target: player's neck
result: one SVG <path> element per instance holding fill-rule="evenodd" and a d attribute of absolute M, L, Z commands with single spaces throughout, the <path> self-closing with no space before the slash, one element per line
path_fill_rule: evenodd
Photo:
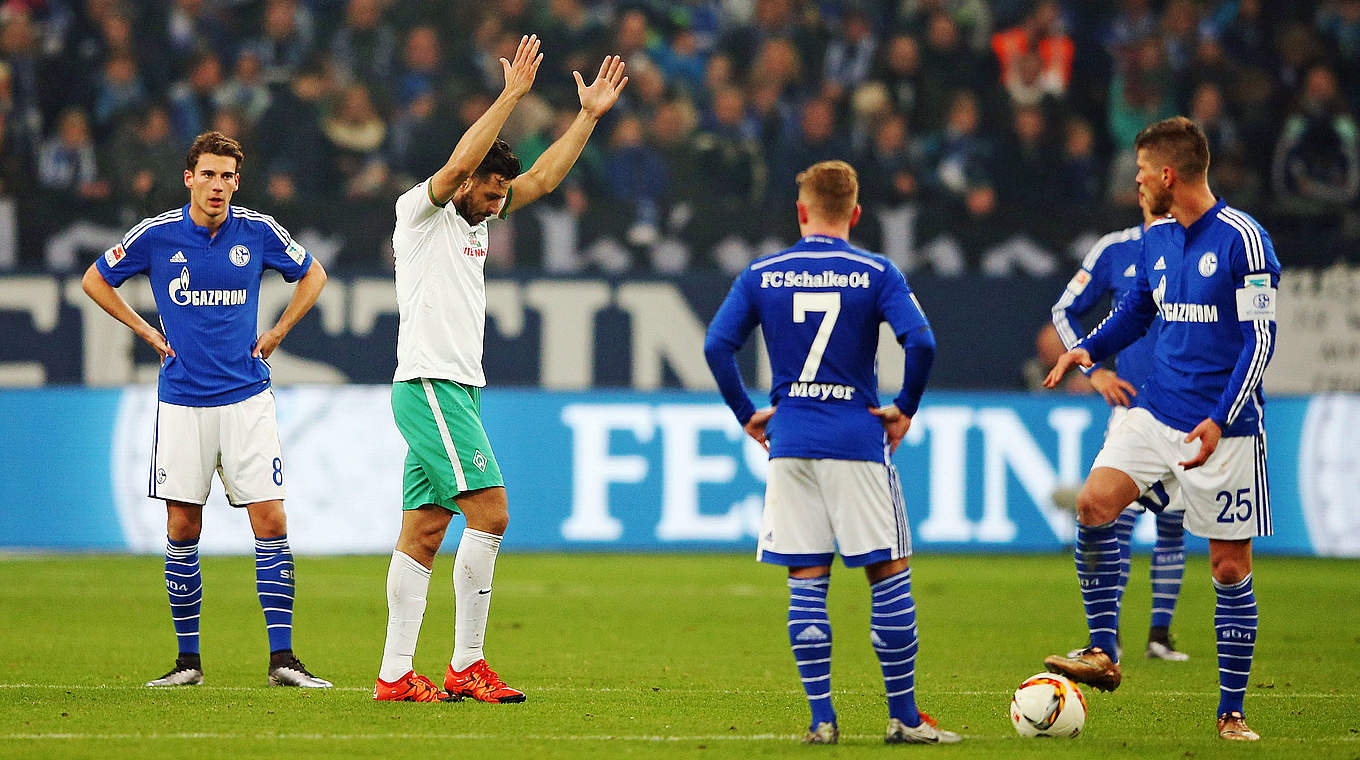
<path fill-rule="evenodd" d="M 222 214 L 214 216 L 209 214 L 201 209 L 197 205 L 191 204 L 189 213 L 191 220 L 195 225 L 207 228 L 211 237 L 215 235 L 226 220 L 228 213 L 224 210 Z"/>
<path fill-rule="evenodd" d="M 1217 199 L 1205 182 L 1184 190 L 1184 197 L 1178 197 L 1174 199 L 1170 213 L 1182 226 L 1187 228 L 1197 221 L 1217 203 Z"/>
<path fill-rule="evenodd" d="M 849 233 L 849 224 L 833 224 L 817 221 L 810 221 L 809 223 L 800 225 L 800 233 L 803 238 L 815 235 L 847 240 Z"/>

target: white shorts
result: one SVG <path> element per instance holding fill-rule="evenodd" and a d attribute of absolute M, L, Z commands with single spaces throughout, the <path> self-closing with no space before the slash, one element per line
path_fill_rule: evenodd
<path fill-rule="evenodd" d="M 770 459 L 761 531 L 757 553 L 758 561 L 790 567 L 810 567 L 830 565 L 838 548 L 847 566 L 857 567 L 911 556 L 910 534 L 896 468 L 880 462 L 826 459 L 782 458 Z"/>
<path fill-rule="evenodd" d="M 285 497 L 283 469 L 273 393 L 268 390 L 233 404 L 210 407 L 190 407 L 158 402 L 148 495 L 155 498 L 201 505 L 207 502 L 214 470 L 220 475 L 229 504 L 238 507 Z"/>
<path fill-rule="evenodd" d="M 1151 501 L 1160 505 L 1160 512 L 1176 512 L 1183 513 L 1185 509 L 1185 502 L 1178 483 L 1173 479 L 1168 481 L 1156 481 L 1141 492 L 1139 498 L 1125 508 L 1140 513 L 1148 510 L 1148 506 L 1143 502 Z M 1106 433 L 1107 440 L 1114 429 L 1128 419 L 1130 408 L 1123 406 L 1114 406 L 1111 411 Z"/>
<path fill-rule="evenodd" d="M 1205 465 L 1186 471 L 1177 464 L 1196 457 L 1200 441 L 1184 443 L 1186 432 L 1177 430 L 1161 422 L 1145 409 L 1135 407 L 1118 426 L 1113 426 L 1092 467 L 1111 467 L 1126 473 L 1143 492 L 1158 480 L 1179 485 L 1185 509 L 1184 527 L 1195 535 L 1210 539 L 1237 540 L 1272 534 L 1268 477 L 1266 470 L 1266 448 L 1264 435 L 1223 437 Z"/>

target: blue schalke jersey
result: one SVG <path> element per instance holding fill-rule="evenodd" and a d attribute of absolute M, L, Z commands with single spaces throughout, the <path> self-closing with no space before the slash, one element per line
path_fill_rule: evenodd
<path fill-rule="evenodd" d="M 842 239 L 810 235 L 788 250 L 755 260 L 740 274 L 709 327 L 704 351 L 725 399 L 743 425 L 755 411 L 738 374 L 734 355 L 757 325 L 761 328 L 772 370 L 771 403 L 778 409 L 766 427 L 771 456 L 878 461 L 885 460 L 885 434 L 881 422 L 868 409 L 878 406 L 876 360 L 880 324 L 886 321 L 908 347 L 905 388 L 894 402 L 908 417 L 915 413 L 935 347 L 927 320 L 900 271 L 886 258 L 854 248 Z"/>
<path fill-rule="evenodd" d="M 170 404 L 199 407 L 220 406 L 248 398 L 269 387 L 269 366 L 263 359 L 251 356 L 257 337 L 257 301 L 262 272 L 267 268 L 279 271 L 289 283 L 302 277 L 311 265 L 311 255 L 270 216 L 234 205 L 228 208 L 228 216 L 214 237 L 192 221 L 188 205 L 140 222 L 96 262 L 99 273 L 115 288 L 134 275 L 147 274 L 158 309 L 162 330 L 175 355 L 166 357 L 159 374 L 159 399 Z"/>
<path fill-rule="evenodd" d="M 1139 261 L 1142 255 L 1142 224 L 1102 236 L 1094 245 L 1052 309 L 1052 320 L 1063 343 L 1070 351 L 1085 333 L 1078 319 L 1088 313 L 1108 295 L 1112 306 L 1120 301 L 1137 280 Z M 1160 323 L 1157 318 L 1146 334 L 1117 354 L 1116 372 L 1137 389 L 1141 389 L 1150 373 L 1153 348 Z M 1137 405 L 1138 397 L 1133 395 L 1130 400 L 1132 405 Z"/>
<path fill-rule="evenodd" d="M 1146 230 L 1137 281 L 1104 322 L 1079 344 L 1097 360 L 1109 356 L 1138 337 L 1158 315 L 1163 320 L 1154 348 L 1152 369 L 1139 403 L 1165 424 L 1186 432 L 1210 417 L 1221 427 L 1224 436 L 1250 436 L 1261 432 L 1264 402 L 1261 382 L 1274 348 L 1276 299 L 1281 268 L 1269 236 L 1253 218 L 1219 201 L 1187 229 L 1171 218 L 1157 220 Z"/>

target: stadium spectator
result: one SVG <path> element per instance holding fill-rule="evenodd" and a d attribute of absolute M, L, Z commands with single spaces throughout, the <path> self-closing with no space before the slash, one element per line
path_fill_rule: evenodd
<path fill-rule="evenodd" d="M 102 178 L 96 157 L 96 152 L 86 114 L 76 105 L 63 110 L 58 117 L 55 134 L 43 142 L 39 150 L 37 166 L 38 183 L 43 189 L 54 192 L 68 202 L 103 200 L 109 196 L 109 184 Z"/>
<path fill-rule="evenodd" d="M 346 5 L 344 21 L 331 38 L 329 49 L 338 77 L 342 82 L 363 84 L 376 93 L 381 93 L 383 88 L 388 86 L 396 69 L 399 37 L 394 27 L 383 19 L 382 12 L 384 4 L 381 0 L 350 0 Z"/>
<path fill-rule="evenodd" d="M 1139 41 L 1149 36 L 1155 35 L 1158 29 L 1158 20 L 1150 5 L 1150 0 L 1119 0 L 1119 8 L 1110 23 L 1104 38 L 1104 44 L 1111 58 L 1117 61 L 1126 59 Z"/>
<path fill-rule="evenodd" d="M 329 152 L 329 161 L 338 175 L 340 192 L 347 198 L 380 197 L 385 193 L 388 174 L 387 165 L 381 152 L 387 132 L 386 125 L 373 106 L 370 94 L 363 84 L 354 84 L 344 89 L 334 110 L 322 119 L 321 127 Z"/>
<path fill-rule="evenodd" d="M 288 125 L 286 129 L 273 132 L 272 139 L 261 141 L 258 147 L 259 163 L 267 175 L 287 175 L 291 184 L 304 194 L 328 194 L 334 191 L 332 168 L 326 158 L 326 149 L 320 126 L 323 107 L 334 89 L 333 79 L 328 68 L 319 63 L 310 63 L 297 73 L 287 89 L 278 91 L 261 121 L 264 125 Z"/>
<path fill-rule="evenodd" d="M 248 126 L 254 127 L 264 115 L 273 100 L 270 89 L 264 80 L 264 74 L 257 54 L 252 51 L 244 51 L 236 60 L 232 77 L 222 84 L 214 93 L 214 100 L 218 108 L 230 108 L 239 111 Z"/>
<path fill-rule="evenodd" d="M 960 199 L 979 187 L 993 187 L 990 170 L 994 156 L 992 143 L 981 132 L 981 117 L 976 96 L 968 89 L 954 92 L 944 127 L 923 141 L 921 151 L 930 186 Z"/>
<path fill-rule="evenodd" d="M 993 30 L 993 13 L 987 0 L 900 0 L 897 11 L 897 25 L 914 38 L 924 37 L 934 14 L 943 12 L 949 16 L 970 49 L 980 53 L 986 51 L 991 41 Z"/>
<path fill-rule="evenodd" d="M 855 165 L 859 167 L 863 203 L 870 212 L 876 207 L 896 207 L 916 199 L 919 194 L 918 170 L 911 155 L 907 118 L 899 113 L 891 113 L 877 123 L 870 146 L 858 156 Z"/>
<path fill-rule="evenodd" d="M 6 64 L 9 101 L 11 109 L 7 122 L 7 128 L 20 151 L 35 157 L 49 109 L 58 110 L 58 102 L 44 102 L 44 96 L 51 98 L 59 93 L 59 89 L 48 85 L 39 52 L 39 31 L 32 22 L 29 13 L 21 8 L 6 8 L 0 14 L 0 59 Z"/>
<path fill-rule="evenodd" d="M 1190 102 L 1189 117 L 1201 126 L 1207 137 L 1212 155 L 1220 155 L 1227 152 L 1240 150 L 1241 140 L 1237 126 L 1233 118 L 1227 111 L 1222 92 L 1216 84 L 1208 82 L 1198 86 L 1195 90 Z M 1210 179 L 1214 178 L 1212 164 L 1210 170 Z"/>
<path fill-rule="evenodd" d="M 104 135 L 110 134 L 119 120 L 141 107 L 146 97 L 146 91 L 139 73 L 136 59 L 128 53 L 120 52 L 109 57 L 103 65 L 96 92 L 92 114 L 92 120 L 97 132 Z"/>
<path fill-rule="evenodd" d="M 1014 76 L 1013 72 L 1027 54 L 1033 53 L 1039 55 L 1041 72 L 1064 91 L 1071 79 L 1075 47 L 1073 42 L 1063 31 L 1060 4 L 1054 0 L 1041 0 L 1021 25 L 996 33 L 992 39 L 992 47 L 999 64 L 1003 82 Z"/>
<path fill-rule="evenodd" d="M 242 53 L 252 53 L 259 59 L 263 81 L 272 85 L 285 83 L 311 56 L 314 42 L 314 28 L 310 11 L 295 0 L 267 0 L 264 11 L 261 34 L 242 45 Z"/>
<path fill-rule="evenodd" d="M 31 158 L 33 154 L 21 133 L 16 131 L 15 113 L 13 108 L 11 71 L 8 65 L 0 60 L 0 198 L 12 198 L 26 191 L 31 181 Z"/>
<path fill-rule="evenodd" d="M 1053 155 L 1056 151 L 1049 138 L 1047 122 L 1042 110 L 1037 105 L 1022 105 L 1015 109 L 1010 130 L 999 142 L 996 152 L 996 163 L 992 172 L 999 202 L 1008 206 L 1021 208 L 1030 213 L 1041 213 L 1052 206 L 1052 200 L 1058 189 L 1055 184 L 1056 174 L 1050 170 Z"/>
<path fill-rule="evenodd" d="M 974 53 L 964 42 L 953 19 L 947 13 L 937 12 L 931 18 L 922 55 L 923 80 L 929 87 L 921 105 L 916 110 L 918 121 L 915 128 L 920 132 L 934 131 L 943 125 L 954 93 L 963 90 L 972 92 L 976 101 L 980 93 L 989 93 L 990 83 L 997 81 L 994 75 L 995 64 L 992 57 Z"/>
<path fill-rule="evenodd" d="M 1316 66 L 1308 72 L 1303 90 L 1295 107 L 1286 120 L 1274 153 L 1273 178 L 1274 190 L 1285 212 L 1302 216 L 1320 216 L 1343 210 L 1355 201 L 1360 190 L 1360 136 L 1355 119 L 1342 99 L 1335 73 L 1327 66 Z"/>
<path fill-rule="evenodd" d="M 1096 155 L 1096 136 L 1089 122 L 1079 117 L 1070 117 L 1064 128 L 1064 139 L 1055 182 L 1055 198 L 1067 202 L 1070 208 L 1089 209 L 1101 199 L 1102 169 Z"/>
<path fill-rule="evenodd" d="M 114 175 L 120 179 L 120 200 L 124 206 L 134 211 L 131 218 L 147 218 L 181 200 L 183 195 L 182 182 L 177 182 L 183 169 L 183 147 L 175 142 L 171 132 L 169 115 L 163 105 L 155 104 L 148 107 L 118 130 L 114 138 L 111 163 Z"/>
<path fill-rule="evenodd" d="M 405 105 L 419 95 L 436 91 L 444 82 L 443 60 L 438 35 L 432 26 L 417 26 L 408 32 L 404 45 L 403 64 L 397 76 L 394 96 L 398 105 Z"/>
<path fill-rule="evenodd" d="M 149 10 L 150 39 L 163 41 L 167 48 L 171 81 L 190 65 L 203 49 L 226 52 L 234 51 L 239 43 L 233 40 L 230 32 L 235 26 L 227 23 L 218 15 L 224 8 L 205 0 L 174 0 L 158 13 Z"/>
<path fill-rule="evenodd" d="M 1163 12 L 1161 35 L 1163 40 L 1169 67 L 1178 77 L 1187 73 L 1195 57 L 1200 29 L 1199 6 L 1190 0 L 1172 0 L 1166 6 Z"/>
<path fill-rule="evenodd" d="M 815 98 L 803 104 L 798 133 L 777 151 L 771 163 L 770 180 L 771 187 L 767 199 L 771 213 L 770 220 L 777 221 L 786 219 L 788 207 L 792 206 L 797 194 L 796 174 L 806 165 L 828 160 L 847 160 L 853 158 L 850 142 L 838 132 L 835 108 L 829 99 Z"/>
<path fill-rule="evenodd" d="M 925 91 L 930 85 L 925 78 L 921 63 L 920 45 L 912 35 L 898 34 L 889 38 L 880 50 L 879 63 L 873 74 L 873 79 L 885 85 L 896 111 L 907 116 L 913 126 L 925 121 L 919 117 L 925 100 Z"/>
<path fill-rule="evenodd" d="M 193 59 L 186 78 L 176 83 L 170 88 L 169 97 L 172 126 L 177 140 L 182 144 L 191 144 L 196 136 L 206 130 L 216 108 L 216 92 L 223 82 L 221 61 L 215 53 L 203 50 Z"/>
<path fill-rule="evenodd" d="M 1353 104 L 1360 103 L 1360 0 L 1328 0 L 1318 11 L 1316 22 L 1317 28 L 1331 47 L 1339 64 L 1342 81 L 1348 83 L 1347 98 Z"/>
<path fill-rule="evenodd" d="M 741 90 L 729 86 L 716 92 L 712 112 L 694 141 L 694 160 L 695 172 L 707 189 L 694 199 L 696 215 L 695 243 L 699 248 L 714 242 L 732 231 L 745 229 L 744 219 L 749 217 L 751 209 L 760 208 L 768 188 L 765 154 L 760 144 L 744 128 L 744 99 Z"/>
<path fill-rule="evenodd" d="M 824 57 L 822 95 L 837 101 L 847 92 L 852 90 L 869 76 L 878 44 L 866 12 L 856 8 L 846 13 L 842 19 L 838 35 L 829 43 Z"/>
<path fill-rule="evenodd" d="M 1175 115 L 1174 90 L 1171 73 L 1167 67 L 1162 41 L 1156 37 L 1148 37 L 1136 44 L 1126 65 L 1115 73 L 1110 82 L 1107 117 L 1110 136 L 1119 155 L 1130 154 L 1135 136 L 1146 124 Z"/>
<path fill-rule="evenodd" d="M 1209 23 L 1215 34 L 1223 41 L 1224 49 L 1232 59 L 1245 66 L 1268 67 L 1275 58 L 1272 48 L 1272 20 L 1267 17 L 1265 0 L 1229 0 L 1220 2 Z"/>
<path fill-rule="evenodd" d="M 660 154 L 644 140 L 643 122 L 637 116 L 624 116 L 615 125 L 605 156 L 605 171 L 609 192 L 621 207 L 630 210 L 626 236 L 629 245 L 648 246 L 659 240 L 661 229 L 661 205 L 669 180 L 665 162 Z"/>
<path fill-rule="evenodd" d="M 433 92 L 426 92 L 415 97 L 400 110 L 392 121 L 387 148 L 388 163 L 394 174 L 396 184 L 409 186 L 421 180 L 419 176 L 427 167 L 435 165 L 446 147 L 442 139 L 447 128 L 446 120 L 440 112 Z"/>
<path fill-rule="evenodd" d="M 706 60 L 705 56 L 698 46 L 698 37 L 692 29 L 682 26 L 674 29 L 671 33 L 668 41 L 664 41 L 658 36 L 656 43 L 649 45 L 646 52 L 648 57 L 659 66 L 669 83 L 692 94 L 702 90 Z"/>
<path fill-rule="evenodd" d="M 1041 56 L 1033 51 L 1016 57 L 1012 66 L 1003 73 L 1003 83 L 1012 106 L 1026 107 L 1039 105 L 1046 99 L 1062 98 L 1065 94 L 1066 88 L 1058 72 L 1050 68 L 1044 68 Z"/>

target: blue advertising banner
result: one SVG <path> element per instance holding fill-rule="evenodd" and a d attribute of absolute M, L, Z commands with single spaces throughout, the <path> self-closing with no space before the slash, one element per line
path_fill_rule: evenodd
<path fill-rule="evenodd" d="M 712 393 L 678 392 L 492 390 L 483 395 L 485 424 L 507 482 L 512 514 L 506 549 L 561 551 L 754 551 L 768 461 Z M 1073 516 L 1052 504 L 1054 488 L 1081 483 L 1103 439 L 1109 409 L 1097 398 L 1050 394 L 930 392 L 896 456 L 917 551 L 1025 552 L 1059 550 L 1073 538 Z M 117 390 L 55 389 L 0 391 L 0 474 L 5 482 L 0 547 L 27 550 L 96 550 L 160 553 L 164 539 L 164 506 L 145 496 L 155 390 L 140 386 Z M 297 551 L 316 553 L 390 552 L 399 524 L 400 476 L 405 447 L 391 420 L 387 385 L 279 388 L 277 406 L 285 455 L 290 535 Z M 1274 536 L 1258 541 L 1256 552 L 1360 556 L 1360 519 L 1348 505 L 1357 488 L 1355 431 L 1360 430 L 1360 396 L 1332 395 L 1271 400 L 1267 415 Z M 233 515 L 217 484 L 209 503 L 202 549 L 210 553 L 249 553 L 252 543 L 244 515 Z M 1136 543 L 1152 542 L 1152 521 L 1144 520 L 1135 532 Z"/>

